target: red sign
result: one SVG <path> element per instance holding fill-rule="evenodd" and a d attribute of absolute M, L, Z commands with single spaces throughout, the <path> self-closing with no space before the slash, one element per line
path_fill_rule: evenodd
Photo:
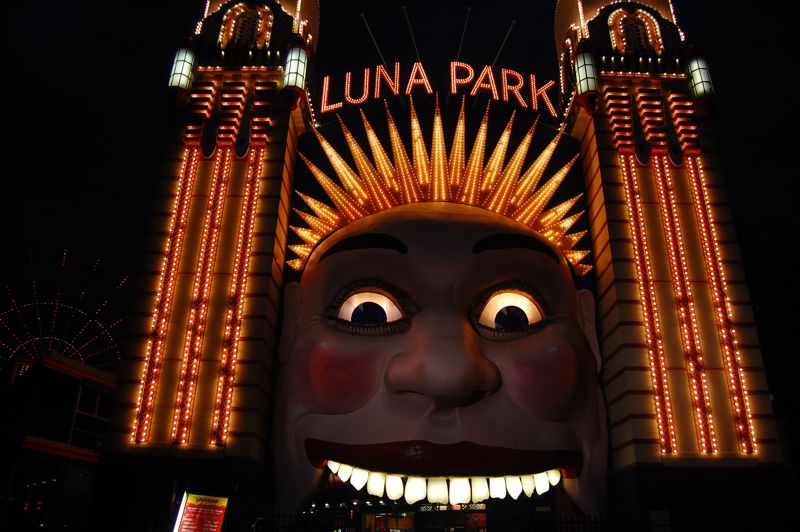
<path fill-rule="evenodd" d="M 496 70 L 488 64 L 478 71 L 469 64 L 454 61 L 449 64 L 449 93 L 455 95 L 462 91 L 474 97 L 485 91 L 493 100 L 512 101 L 522 108 L 539 112 L 540 102 L 554 118 L 558 115 L 547 93 L 555 84 L 552 80 L 540 85 L 534 74 L 524 76 L 518 72 L 504 68 Z M 411 95 L 413 90 L 422 90 L 431 95 L 433 91 L 423 63 L 418 62 L 414 63 L 406 79 L 406 83 L 402 84 L 400 63 L 396 62 L 393 69 L 388 69 L 379 64 L 375 69 L 365 68 L 362 75 L 355 78 L 350 71 L 345 74 L 343 92 L 333 91 L 331 87 L 331 76 L 324 76 L 320 112 L 324 113 L 341 109 L 345 104 L 352 105 L 362 104 L 370 98 L 379 99 L 382 93 L 397 95 Z"/>
<path fill-rule="evenodd" d="M 222 527 L 228 498 L 213 497 L 184 493 L 181 505 L 173 532 L 220 532 Z"/>

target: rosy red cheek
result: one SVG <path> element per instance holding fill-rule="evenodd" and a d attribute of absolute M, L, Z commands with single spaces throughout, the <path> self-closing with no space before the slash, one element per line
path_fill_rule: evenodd
<path fill-rule="evenodd" d="M 542 347 L 526 353 L 519 353 L 514 360 L 513 393 L 521 403 L 523 407 L 539 419 L 553 421 L 562 419 L 569 407 L 576 392 L 577 376 L 577 356 L 571 345 L 562 339 L 556 339 L 552 342 L 548 342 Z"/>
<path fill-rule="evenodd" d="M 362 406 L 373 396 L 381 378 L 376 374 L 378 357 L 372 352 L 359 352 L 337 349 L 323 343 L 317 343 L 312 349 L 308 361 L 308 373 L 314 402 L 320 413 L 339 414 L 350 412 Z"/>

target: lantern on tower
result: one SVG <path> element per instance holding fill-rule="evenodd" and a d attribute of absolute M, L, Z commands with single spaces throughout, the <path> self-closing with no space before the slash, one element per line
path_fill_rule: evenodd
<path fill-rule="evenodd" d="M 713 95 L 714 91 L 709 69 L 707 63 L 703 57 L 694 57 L 687 62 L 687 72 L 690 78 L 691 85 L 693 96 L 698 99 Z"/>
<path fill-rule="evenodd" d="M 289 46 L 287 52 L 284 67 L 284 76 L 283 78 L 284 88 L 289 89 L 294 92 L 293 102 L 293 109 L 297 101 L 302 97 L 306 90 L 306 84 L 308 61 L 308 52 L 301 40 Z"/>
<path fill-rule="evenodd" d="M 574 61 L 576 89 L 577 102 L 588 112 L 592 114 L 597 107 L 599 87 L 599 77 L 593 53 L 585 47 L 579 46 Z"/>
<path fill-rule="evenodd" d="M 191 85 L 195 60 L 195 56 L 192 50 L 188 47 L 184 47 L 179 49 L 176 53 L 169 79 L 168 86 L 171 88 L 176 88 L 182 90 L 188 90 Z"/>

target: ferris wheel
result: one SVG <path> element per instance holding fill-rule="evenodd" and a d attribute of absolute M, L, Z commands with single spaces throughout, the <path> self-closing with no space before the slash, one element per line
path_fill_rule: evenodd
<path fill-rule="evenodd" d="M 114 370 L 121 360 L 120 345 L 122 317 L 115 301 L 126 287 L 127 277 L 111 281 L 104 272 L 99 259 L 87 266 L 71 260 L 69 251 L 65 249 L 50 257 L 38 257 L 29 249 L 0 281 L 0 372 L 13 378 L 26 373 L 37 360 L 47 356 L 60 355 L 97 368 Z"/>

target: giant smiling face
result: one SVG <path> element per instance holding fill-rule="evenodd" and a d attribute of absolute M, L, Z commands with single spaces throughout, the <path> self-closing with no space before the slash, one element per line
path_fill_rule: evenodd
<path fill-rule="evenodd" d="M 605 408 L 596 375 L 599 361 L 594 325 L 594 302 L 590 293 L 575 288 L 567 262 L 537 232 L 506 218 L 477 208 L 447 203 L 424 203 L 400 207 L 358 220 L 328 237 L 311 255 L 300 282 L 287 286 L 280 351 L 281 366 L 274 433 L 280 507 L 297 507 L 315 491 L 327 466 L 357 489 L 393 499 L 466 502 L 501 496 L 526 497 L 562 480 L 566 491 L 584 512 L 597 512 L 604 507 L 607 446 Z"/>

